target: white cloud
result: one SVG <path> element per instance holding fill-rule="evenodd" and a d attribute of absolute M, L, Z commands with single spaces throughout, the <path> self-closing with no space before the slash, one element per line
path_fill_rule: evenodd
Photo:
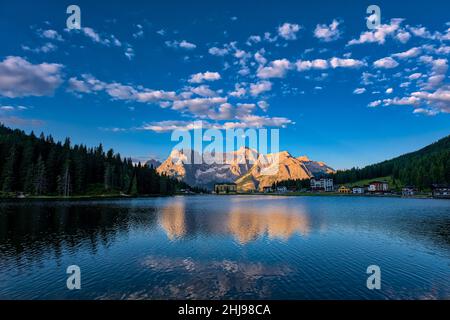
<path fill-rule="evenodd" d="M 296 62 L 296 66 L 298 71 L 304 71 L 312 69 L 321 70 L 327 69 L 329 66 L 327 60 L 321 59 L 316 59 L 311 61 L 307 60 L 299 60 Z"/>
<path fill-rule="evenodd" d="M 409 32 L 405 31 L 400 31 L 396 34 L 395 38 L 399 41 L 404 44 L 408 42 L 411 37 L 411 34 Z"/>
<path fill-rule="evenodd" d="M 179 98 L 174 91 L 155 90 L 141 87 L 136 88 L 130 85 L 125 85 L 116 82 L 108 83 L 99 80 L 88 74 L 83 74 L 80 79 L 73 77 L 69 79 L 69 90 L 74 92 L 85 93 L 93 93 L 103 91 L 115 100 L 119 100 L 136 101 L 144 103 L 160 103 L 164 101 L 173 101 Z"/>
<path fill-rule="evenodd" d="M 270 91 L 272 88 L 272 83 L 269 81 L 263 81 L 253 84 L 250 85 L 250 92 L 252 96 L 257 96 L 264 92 Z"/>
<path fill-rule="evenodd" d="M 257 75 L 258 77 L 263 79 L 276 78 L 284 78 L 288 70 L 292 68 L 292 66 L 290 62 L 286 59 L 278 59 L 280 60 L 275 60 L 271 62 L 270 62 L 269 66 L 265 67 L 262 67 L 258 68 Z"/>
<path fill-rule="evenodd" d="M 285 23 L 278 28 L 278 32 L 279 36 L 280 36 L 286 40 L 296 40 L 297 38 L 297 33 L 301 28 L 301 26 L 297 24 Z"/>
<path fill-rule="evenodd" d="M 407 77 L 411 80 L 415 80 L 419 79 L 422 75 L 422 73 L 414 73 L 409 76 Z"/>
<path fill-rule="evenodd" d="M 438 111 L 429 109 L 421 108 L 417 108 L 412 112 L 415 114 L 424 114 L 429 116 L 433 116 L 438 114 Z"/>
<path fill-rule="evenodd" d="M 193 121 L 176 121 L 168 120 L 170 121 L 166 121 L 154 122 L 149 124 L 145 124 L 139 129 L 146 130 L 157 132 L 168 132 L 176 130 L 187 131 L 191 130 L 198 129 L 205 126 L 203 126 L 198 124 L 197 122 Z"/>
<path fill-rule="evenodd" d="M 396 61 L 390 57 L 386 57 L 375 61 L 373 64 L 375 68 L 380 68 L 389 69 L 397 67 L 399 65 L 397 61 Z"/>
<path fill-rule="evenodd" d="M 47 29 L 49 30 L 39 30 L 40 34 L 41 37 L 53 40 L 62 41 L 63 41 L 63 39 L 61 35 L 56 31 L 51 29 Z"/>
<path fill-rule="evenodd" d="M 230 96 L 237 98 L 241 98 L 245 96 L 247 92 L 247 91 L 243 86 L 242 84 L 235 84 L 235 88 L 234 91 L 231 91 L 227 94 Z"/>
<path fill-rule="evenodd" d="M 27 96 L 38 96 L 51 95 L 54 91 L 62 82 L 62 78 L 61 71 L 63 66 L 59 64 L 51 63 L 32 64 L 23 58 L 15 56 L 9 56 L 0 63 L 0 95 L 1 95 L 11 98 Z"/>
<path fill-rule="evenodd" d="M 392 94 L 393 92 L 393 88 L 389 88 L 385 91 L 386 93 L 387 94 Z"/>
<path fill-rule="evenodd" d="M 241 117 L 235 121 L 221 123 L 204 121 L 162 121 L 145 124 L 139 129 L 144 130 L 148 130 L 156 132 L 168 132 L 176 130 L 181 130 L 186 131 L 203 128 L 208 129 L 210 128 L 215 129 L 259 128 L 264 127 L 284 127 L 295 122 L 283 117 L 272 117 L 251 115 L 247 115 Z"/>
<path fill-rule="evenodd" d="M 377 27 L 372 31 L 367 31 L 362 33 L 358 39 L 354 39 L 349 41 L 348 45 L 351 45 L 367 43 L 373 43 L 384 44 L 386 40 L 386 37 L 391 36 L 391 37 L 395 35 L 397 31 L 402 32 L 405 31 L 399 28 L 403 20 L 397 18 L 395 19 L 391 19 L 390 24 L 382 24 Z"/>
<path fill-rule="evenodd" d="M 166 46 L 173 48 L 181 48 L 187 50 L 192 50 L 196 48 L 197 47 L 196 45 L 185 40 L 179 41 L 173 40 L 175 41 L 167 41 L 165 42 Z"/>
<path fill-rule="evenodd" d="M 259 63 L 261 65 L 265 65 L 267 63 L 267 59 L 262 55 L 262 53 L 258 51 L 258 52 L 255 53 L 254 56 L 255 61 Z"/>
<path fill-rule="evenodd" d="M 125 53 L 124 53 L 126 57 L 130 60 L 132 60 L 134 58 L 135 54 L 134 49 L 132 47 L 128 47 L 125 51 Z"/>
<path fill-rule="evenodd" d="M 423 89 L 429 90 L 437 88 L 445 79 L 448 68 L 448 63 L 447 59 L 440 58 L 436 59 L 430 56 L 423 56 L 419 58 L 421 61 L 431 65 L 431 71 L 428 78 L 427 82 L 423 85 Z"/>
<path fill-rule="evenodd" d="M 362 94 L 366 92 L 366 88 L 358 88 L 354 90 L 353 93 L 356 94 Z"/>
<path fill-rule="evenodd" d="M 213 47 L 208 50 L 208 51 L 211 55 L 218 56 L 224 56 L 228 54 L 229 53 L 229 49 L 227 48 L 223 48 Z"/>
<path fill-rule="evenodd" d="M 191 92 L 192 92 L 200 96 L 207 97 L 214 97 L 218 95 L 216 91 L 212 90 L 208 85 L 199 85 L 201 86 L 189 88 Z"/>
<path fill-rule="evenodd" d="M 410 95 L 415 98 L 420 99 L 424 101 L 433 108 L 445 113 L 450 113 L 450 85 L 446 85 L 441 87 L 432 93 L 424 91 L 414 92 Z"/>
<path fill-rule="evenodd" d="M 421 54 L 422 50 L 421 49 L 417 47 L 414 47 L 406 51 L 394 54 L 391 56 L 401 59 L 407 59 L 416 57 Z"/>
<path fill-rule="evenodd" d="M 377 101 L 370 102 L 368 106 L 373 108 L 374 107 L 379 107 L 377 106 L 381 105 L 382 101 L 380 100 L 375 100 Z"/>
<path fill-rule="evenodd" d="M 359 68 L 363 66 L 365 66 L 365 62 L 361 61 L 362 60 L 350 59 L 345 59 L 333 57 L 333 58 L 330 59 L 330 65 L 334 68 L 342 67 L 343 68 Z"/>
<path fill-rule="evenodd" d="M 338 29 L 339 23 L 337 20 L 333 20 L 331 24 L 330 25 L 322 24 L 318 24 L 315 29 L 314 33 L 315 37 L 323 41 L 328 42 L 333 41 L 339 39 L 339 38 L 341 34 L 340 30 Z"/>
<path fill-rule="evenodd" d="M 258 107 L 262 108 L 260 109 L 263 110 L 264 112 L 268 112 L 267 111 L 269 107 L 269 104 L 265 101 L 260 101 L 256 104 L 258 104 Z"/>
<path fill-rule="evenodd" d="M 16 109 L 12 106 L 0 106 L 0 109 L 4 111 L 12 111 Z"/>
<path fill-rule="evenodd" d="M 47 53 L 51 52 L 56 51 L 57 47 L 57 46 L 49 42 L 39 47 L 34 48 L 30 48 L 29 46 L 22 45 L 22 49 L 26 51 L 30 51 L 36 53 Z"/>
<path fill-rule="evenodd" d="M 397 98 L 389 99 L 385 99 L 383 100 L 383 104 L 386 106 L 394 105 L 405 106 L 412 106 L 417 105 L 420 101 L 419 99 L 413 96 L 409 97 Z"/>
<path fill-rule="evenodd" d="M 253 35 L 249 37 L 246 43 L 247 45 L 251 46 L 253 44 L 261 42 L 262 40 L 261 36 L 257 35 Z"/>
<path fill-rule="evenodd" d="M 122 45 L 121 41 L 118 40 L 115 36 L 111 34 L 112 35 L 102 37 L 101 35 L 92 28 L 88 27 L 83 27 L 85 28 L 81 28 L 81 32 L 86 36 L 92 40 L 93 42 L 101 44 L 108 47 L 111 46 L 121 47 Z M 66 29 L 69 33 L 71 31 L 67 29 Z"/>
<path fill-rule="evenodd" d="M 211 109 L 213 106 L 222 104 L 227 102 L 227 98 L 221 97 L 209 97 L 205 98 L 195 98 L 191 99 L 181 100 L 174 101 L 172 108 L 175 110 L 183 110 L 188 109 L 192 113 L 197 114 L 205 112 Z"/>
<path fill-rule="evenodd" d="M 221 79 L 221 75 L 217 72 L 212 72 L 208 71 L 203 73 L 198 73 L 191 75 L 190 79 L 188 81 L 191 83 L 201 83 L 205 81 L 216 81 Z"/>
<path fill-rule="evenodd" d="M 102 41 L 99 34 L 93 29 L 89 27 L 85 27 L 81 29 L 85 35 L 90 38 L 95 42 L 100 43 Z"/>

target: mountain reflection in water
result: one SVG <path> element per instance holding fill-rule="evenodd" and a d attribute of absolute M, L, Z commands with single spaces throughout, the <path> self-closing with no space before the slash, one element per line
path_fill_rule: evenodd
<path fill-rule="evenodd" d="M 231 196 L 199 196 L 86 201 L 0 201 L 0 299 L 264 299 L 373 299 L 450 298 L 450 208 L 448 200 L 436 200 L 353 197 L 315 197 Z M 66 267 L 73 264 L 79 265 L 82 273 L 82 290 L 69 291 L 66 287 Z M 368 290 L 366 268 L 374 263 L 382 268 L 382 290 Z"/>
<path fill-rule="evenodd" d="M 293 208 L 283 205 L 279 205 L 269 204 L 258 208 L 251 206 L 246 206 L 244 201 L 233 201 L 230 206 L 229 210 L 224 214 L 219 216 L 216 214 L 205 214 L 200 217 L 187 217 L 190 213 L 186 211 L 184 198 L 180 198 L 175 201 L 166 205 L 161 211 L 159 222 L 171 241 L 179 238 L 192 236 L 197 232 L 212 234 L 231 234 L 239 243 L 244 244 L 256 239 L 261 236 L 267 235 L 271 239 L 280 238 L 278 239 L 286 240 L 296 233 L 306 236 L 309 232 L 310 226 L 310 222 L 305 209 L 300 207 Z M 195 223 L 187 223 L 191 221 Z"/>

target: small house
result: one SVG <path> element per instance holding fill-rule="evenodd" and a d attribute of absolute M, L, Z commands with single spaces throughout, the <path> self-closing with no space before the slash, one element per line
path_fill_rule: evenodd
<path fill-rule="evenodd" d="M 365 188 L 361 186 L 356 186 L 352 187 L 352 193 L 355 194 L 364 194 L 365 192 Z"/>
<path fill-rule="evenodd" d="M 288 192 L 288 190 L 286 186 L 280 186 L 282 187 L 277 187 L 276 189 L 277 193 L 284 193 Z"/>
<path fill-rule="evenodd" d="M 414 196 L 416 194 L 417 190 L 415 187 L 411 186 L 404 186 L 406 187 L 402 188 L 402 196 L 407 197 Z"/>
<path fill-rule="evenodd" d="M 439 198 L 450 199 L 450 185 L 444 184 L 436 184 L 432 185 L 432 194 L 434 198 Z"/>
<path fill-rule="evenodd" d="M 266 193 L 272 193 L 273 191 L 272 187 L 268 186 L 264 186 L 266 187 L 263 187 L 263 192 Z"/>
<path fill-rule="evenodd" d="M 341 193 L 345 193 L 347 194 L 352 193 L 352 190 L 346 186 L 343 185 L 339 187 L 338 192 Z"/>

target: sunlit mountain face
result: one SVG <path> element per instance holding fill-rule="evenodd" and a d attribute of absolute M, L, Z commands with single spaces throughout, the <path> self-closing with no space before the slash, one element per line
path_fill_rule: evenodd
<path fill-rule="evenodd" d="M 236 182 L 239 191 L 261 191 L 265 187 L 271 186 L 275 182 L 291 179 L 295 180 L 300 179 L 306 179 L 332 173 L 336 171 L 322 162 L 311 161 L 308 157 L 304 156 L 296 158 L 286 151 L 267 154 L 260 153 L 256 150 L 242 146 L 239 150 L 223 153 L 202 153 L 192 150 L 173 150 L 169 156 L 157 169 L 158 173 L 173 177 L 181 180 L 191 185 L 204 187 L 212 190 L 215 183 L 228 182 Z M 202 159 L 197 163 L 193 160 L 196 158 Z"/>

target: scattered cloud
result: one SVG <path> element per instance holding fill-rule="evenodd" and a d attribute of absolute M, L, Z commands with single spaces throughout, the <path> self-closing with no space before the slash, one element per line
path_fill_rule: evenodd
<path fill-rule="evenodd" d="M 361 34 L 358 39 L 354 39 L 348 42 L 348 45 L 352 45 L 368 43 L 373 43 L 384 44 L 387 37 L 395 37 L 397 33 L 404 33 L 404 30 L 399 27 L 403 21 L 403 19 L 396 18 L 391 20 L 389 24 L 381 24 L 372 31 L 366 31 Z M 405 41 L 407 35 L 402 35 L 404 36 L 399 37 Z"/>
<path fill-rule="evenodd" d="M 390 57 L 386 57 L 375 61 L 373 64 L 375 68 L 378 68 L 389 69 L 397 67 L 399 65 L 397 61 Z"/>
<path fill-rule="evenodd" d="M 292 64 L 286 59 L 281 59 L 277 60 L 271 61 L 269 65 L 265 67 L 260 67 L 257 72 L 257 76 L 262 79 L 279 78 L 284 78 L 288 70 L 292 68 Z"/>
<path fill-rule="evenodd" d="M 286 40 L 296 40 L 298 31 L 301 29 L 301 26 L 297 24 L 287 23 L 282 24 L 284 25 L 279 26 L 278 31 L 279 36 Z"/>
<path fill-rule="evenodd" d="M 415 47 L 412 48 L 406 51 L 394 54 L 391 56 L 401 59 L 406 59 L 413 58 L 419 56 L 422 52 L 421 48 Z"/>
<path fill-rule="evenodd" d="M 333 69 L 334 68 L 339 68 L 337 67 L 344 68 L 358 68 L 362 67 L 366 65 L 366 63 L 360 60 L 354 59 L 347 59 L 337 58 L 335 57 L 330 59 L 330 62 L 329 62 Z"/>
<path fill-rule="evenodd" d="M 192 50 L 196 48 L 197 46 L 193 43 L 183 40 L 180 42 L 175 40 L 173 41 L 167 41 L 165 42 L 166 46 L 173 48 L 179 48 L 187 50 Z"/>
<path fill-rule="evenodd" d="M 25 59 L 17 56 L 9 56 L 0 63 L 0 95 L 12 98 L 28 96 L 40 96 L 51 95 L 62 82 L 62 74 L 61 74 L 63 66 L 59 64 L 51 63 L 32 64 Z"/>
<path fill-rule="evenodd" d="M 358 88 L 354 90 L 353 93 L 356 94 L 362 94 L 366 92 L 366 88 Z"/>
<path fill-rule="evenodd" d="M 250 92 L 252 96 L 257 96 L 261 94 L 262 93 L 272 90 L 272 83 L 269 81 L 261 81 L 250 85 Z"/>
<path fill-rule="evenodd" d="M 315 29 L 314 32 L 314 36 L 320 40 L 326 42 L 334 41 L 335 40 L 339 39 L 341 35 L 341 31 L 338 28 L 340 23 L 336 20 L 334 19 L 330 25 L 322 24 L 318 24 Z"/>
<path fill-rule="evenodd" d="M 205 81 L 216 81 L 220 79 L 221 79 L 221 75 L 217 72 L 212 72 L 208 71 L 203 73 L 198 73 L 191 75 L 191 76 L 189 80 L 190 83 L 201 83 Z"/>

